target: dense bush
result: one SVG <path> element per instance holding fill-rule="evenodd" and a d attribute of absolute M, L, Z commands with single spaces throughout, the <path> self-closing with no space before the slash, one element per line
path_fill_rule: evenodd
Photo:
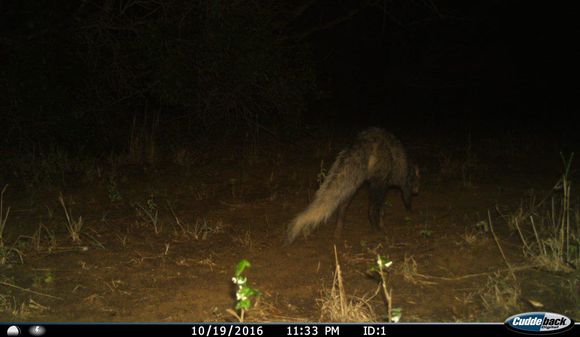
<path fill-rule="evenodd" d="M 114 145 L 126 147 L 128 132 L 136 119 L 143 124 L 168 126 L 157 129 L 171 129 L 173 133 L 218 129 L 284 121 L 296 121 L 305 104 L 305 97 L 314 88 L 314 75 L 307 47 L 286 37 L 284 10 L 265 1 L 190 1 L 184 0 L 138 1 L 89 0 L 81 2 L 24 0 L 8 7 L 2 20 L 5 33 L 0 40 L 0 54 L 3 64 L 0 68 L 0 106 L 2 110 L 0 146 L 4 149 L 19 149 L 41 144 L 56 144 L 75 151 L 111 149 Z"/>

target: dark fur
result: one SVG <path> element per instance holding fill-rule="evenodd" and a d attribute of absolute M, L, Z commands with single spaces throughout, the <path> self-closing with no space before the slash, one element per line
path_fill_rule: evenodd
<path fill-rule="evenodd" d="M 336 210 L 337 214 L 337 226 L 335 235 L 340 237 L 342 229 L 346 210 L 353 196 L 363 183 L 368 183 L 369 189 L 369 220 L 372 226 L 383 228 L 383 208 L 387 190 L 393 187 L 401 190 L 403 201 L 407 209 L 411 209 L 412 195 L 417 194 L 419 189 L 419 175 L 418 170 L 400 140 L 393 135 L 378 128 L 370 128 L 360 133 L 353 144 L 340 152 L 308 208 L 297 216 L 289 226 L 287 236 L 287 243 L 292 243 L 300 233 L 307 234 L 321 223 L 326 221 Z"/>

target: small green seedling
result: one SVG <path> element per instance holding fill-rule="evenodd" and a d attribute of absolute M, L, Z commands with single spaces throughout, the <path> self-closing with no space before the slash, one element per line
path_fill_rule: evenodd
<path fill-rule="evenodd" d="M 432 230 L 424 229 L 420 231 L 420 236 L 424 238 L 430 238 L 432 236 L 433 232 Z"/>
<path fill-rule="evenodd" d="M 235 274 L 231 281 L 238 287 L 236 293 L 236 301 L 235 310 L 227 309 L 228 312 L 237 318 L 239 322 L 243 322 L 244 320 L 245 311 L 249 310 L 252 305 L 252 297 L 257 297 L 261 295 L 260 291 L 256 289 L 252 288 L 247 285 L 247 278 L 242 275 L 245 269 L 251 266 L 250 262 L 246 259 L 242 259 L 237 265 L 235 269 Z"/>
<path fill-rule="evenodd" d="M 118 191 L 118 186 L 115 177 L 112 177 L 108 179 L 107 184 L 107 189 L 109 201 L 113 203 L 117 202 L 122 201 L 123 198 L 119 190 Z"/>
<path fill-rule="evenodd" d="M 381 285 L 385 299 L 387 303 L 387 314 L 388 322 L 398 322 L 402 315 L 402 308 L 392 308 L 393 296 L 393 290 L 388 288 L 387 283 L 386 270 L 392 266 L 393 262 L 385 257 L 377 255 L 376 265 L 371 266 L 370 271 L 372 273 L 376 273 L 380 276 L 381 280 Z"/>

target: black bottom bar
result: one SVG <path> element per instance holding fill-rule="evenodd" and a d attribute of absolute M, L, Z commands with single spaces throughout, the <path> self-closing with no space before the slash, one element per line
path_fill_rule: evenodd
<path fill-rule="evenodd" d="M 525 336 L 510 330 L 502 323 L 477 323 L 455 324 L 423 323 L 365 324 L 305 324 L 271 323 L 264 324 L 256 323 L 239 324 L 233 323 L 137 323 L 104 323 L 100 324 L 68 323 L 17 323 L 1 322 L 0 327 L 0 336 L 41 336 L 52 337 L 71 336 L 80 337 L 95 334 L 101 336 L 137 336 L 141 337 L 152 336 L 184 336 L 205 337 L 224 336 L 228 337 L 249 336 L 277 337 L 328 336 L 359 337 L 369 336 L 373 337 L 390 336 L 479 336 L 483 337 L 498 336 Z M 557 336 L 579 336 L 580 330 L 579 325 L 575 324 L 570 330 L 552 335 Z"/>

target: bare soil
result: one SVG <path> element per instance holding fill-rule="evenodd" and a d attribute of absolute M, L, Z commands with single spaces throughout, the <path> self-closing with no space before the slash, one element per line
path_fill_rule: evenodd
<path fill-rule="evenodd" d="M 236 321 L 225 309 L 233 308 L 235 290 L 231 280 L 236 263 L 244 257 L 253 264 L 246 272 L 251 286 L 263 292 L 257 307 L 246 314 L 249 321 L 317 321 L 321 319 L 320 301 L 332 283 L 335 266 L 333 248 L 337 248 L 347 294 L 360 297 L 374 293 L 379 283 L 367 273 L 379 253 L 395 262 L 389 279 L 394 295 L 394 306 L 403 309 L 402 321 L 503 321 L 511 314 L 539 309 L 530 303 L 542 303 L 541 310 L 561 313 L 578 320 L 579 275 L 549 272 L 535 267 L 523 257 L 518 234 L 509 230 L 497 210 L 508 212 L 518 207 L 531 188 L 539 195 L 548 192 L 560 176 L 561 164 L 558 152 L 548 148 L 539 149 L 526 140 L 508 142 L 486 139 L 468 144 L 467 140 L 451 145 L 424 137 L 404 138 L 422 168 L 421 192 L 413 201 L 413 213 L 405 211 L 398 191 L 390 191 L 385 218 L 387 233 L 370 228 L 367 218 L 367 191 L 363 186 L 349 207 L 341 240 L 334 240 L 334 218 L 306 238 L 300 238 L 291 246 L 282 246 L 287 223 L 305 207 L 318 186 L 317 177 L 353 135 L 346 134 L 299 138 L 291 144 L 265 137 L 252 145 L 246 141 L 234 149 L 223 147 L 190 150 L 183 159 L 120 169 L 115 175 L 99 173 L 90 178 L 63 177 L 69 187 L 64 190 L 53 187 L 18 188 L 9 185 L 3 202 L 12 209 L 6 225 L 5 241 L 20 251 L 22 260 L 12 253 L 9 263 L 0 266 L 1 317 L 6 321 L 93 322 L 147 322 Z M 510 264 L 514 268 L 521 293 L 514 309 L 501 309 L 501 303 L 485 307 L 483 299 L 489 282 L 507 276 L 507 266 L 490 232 L 477 225 L 487 220 L 489 210 L 495 232 Z M 57 199 L 61 191 L 74 219 L 83 216 L 81 243 L 73 243 L 66 233 L 64 212 Z M 136 203 L 159 211 L 158 229 L 136 214 Z M 380 295 L 369 300 L 381 319 L 385 314 L 385 304 Z M 182 224 L 191 230 L 180 230 L 168 202 Z M 32 236 L 41 224 L 44 229 L 36 242 Z M 417 275 L 406 270 L 414 259 Z"/>

